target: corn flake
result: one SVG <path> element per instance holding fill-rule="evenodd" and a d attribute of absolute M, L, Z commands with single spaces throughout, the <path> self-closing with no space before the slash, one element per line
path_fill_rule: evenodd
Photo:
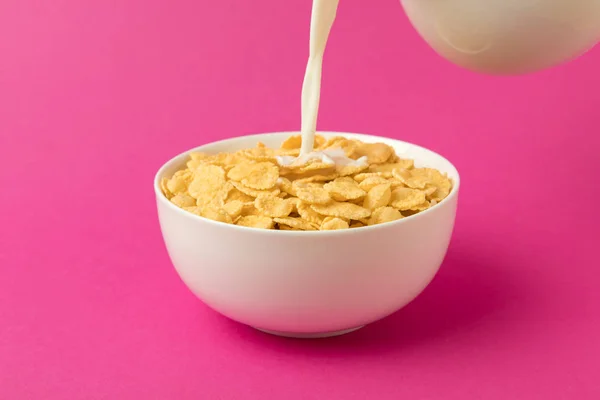
<path fill-rule="evenodd" d="M 367 194 L 364 200 L 363 207 L 372 210 L 382 207 L 387 206 L 390 201 L 391 197 L 391 183 L 383 183 L 385 184 L 378 185 L 372 188 Z"/>
<path fill-rule="evenodd" d="M 319 226 L 321 225 L 325 217 L 322 215 L 316 212 L 312 209 L 310 204 L 304 203 L 300 201 L 296 204 L 296 210 L 301 217 L 305 220 L 311 223 L 315 224 Z"/>
<path fill-rule="evenodd" d="M 244 157 L 251 160 L 261 162 L 267 162 L 276 163 L 276 155 L 275 150 L 260 146 L 258 146 L 255 148 L 241 151 L 241 155 Z"/>
<path fill-rule="evenodd" d="M 286 217 L 293 211 L 295 202 L 288 200 L 282 199 L 278 197 L 270 196 L 260 196 L 262 197 L 257 197 L 254 203 L 255 208 L 260 211 L 264 215 L 270 217 L 278 217 L 276 218 Z"/>
<path fill-rule="evenodd" d="M 170 192 L 170 191 L 167 186 L 167 184 L 169 181 L 169 179 L 165 177 L 162 177 L 160 181 L 160 186 L 161 190 L 165 196 L 169 199 L 174 195 Z"/>
<path fill-rule="evenodd" d="M 367 225 L 359 221 L 353 221 L 349 226 L 349 228 L 358 228 L 366 226 Z"/>
<path fill-rule="evenodd" d="M 361 142 L 354 151 L 354 155 L 358 157 L 366 156 L 369 164 L 378 164 L 386 162 L 394 153 L 394 150 L 389 146 L 385 144 L 381 143 L 363 143 Z"/>
<path fill-rule="evenodd" d="M 414 170 L 401 169 L 397 169 L 392 172 L 393 176 L 404 184 L 410 188 L 417 189 L 424 189 L 430 181 L 428 176 L 422 175 L 414 175 L 413 172 Z"/>
<path fill-rule="evenodd" d="M 369 166 L 369 172 L 387 172 L 391 173 L 397 169 L 399 170 L 410 169 L 414 167 L 414 161 L 406 159 L 407 160 L 401 160 L 397 162 L 393 163 L 385 164 L 377 164 Z"/>
<path fill-rule="evenodd" d="M 205 217 L 205 218 L 220 222 L 229 223 L 229 224 L 233 223 L 233 219 L 225 210 L 214 207 L 208 206 L 201 209 L 201 216 Z"/>
<path fill-rule="evenodd" d="M 403 218 L 403 215 L 399 211 L 392 207 L 382 207 L 373 211 L 372 215 L 368 222 L 368 225 L 374 225 L 397 220 Z"/>
<path fill-rule="evenodd" d="M 236 223 L 236 225 L 241 226 L 256 228 L 263 229 L 273 229 L 274 221 L 270 217 L 254 215 L 247 215 L 249 216 L 244 216 L 239 219 Z"/>
<path fill-rule="evenodd" d="M 253 199 L 257 197 L 264 196 L 277 196 L 280 192 L 279 188 L 275 188 L 268 190 L 258 190 L 250 188 L 239 182 L 230 181 L 233 186 L 242 193 L 252 197 Z"/>
<path fill-rule="evenodd" d="M 331 181 L 335 179 L 339 176 L 336 172 L 332 174 L 326 175 L 314 175 L 295 179 L 296 182 L 302 182 L 306 183 L 315 182 L 326 182 Z"/>
<path fill-rule="evenodd" d="M 260 163 L 244 164 L 237 165 L 230 170 L 227 175 L 229 179 L 240 182 L 246 187 L 257 190 L 266 190 L 274 187 L 279 177 L 279 171 L 277 166 L 268 162 L 258 162 Z"/>
<path fill-rule="evenodd" d="M 277 224 L 282 225 L 286 225 L 286 226 L 300 230 L 317 230 L 318 227 L 316 227 L 308 221 L 302 219 L 302 218 L 285 217 L 283 218 L 275 218 L 273 219 Z"/>
<path fill-rule="evenodd" d="M 231 191 L 230 190 L 226 199 L 227 202 L 234 201 L 239 201 L 243 203 L 253 202 L 255 197 L 254 197 L 242 192 L 238 189 L 234 187 Z M 232 186 L 236 186 L 234 185 L 232 184 Z"/>
<path fill-rule="evenodd" d="M 355 200 L 364 197 L 366 193 L 353 179 L 349 178 L 338 178 L 331 182 L 325 184 L 324 189 L 328 192 L 332 199 L 339 201 Z"/>
<path fill-rule="evenodd" d="M 393 207 L 402 211 L 406 210 L 410 210 L 420 205 L 426 201 L 425 193 L 417 189 L 413 189 L 409 188 L 400 187 L 393 190 L 391 194 L 391 199 L 389 204 Z"/>
<path fill-rule="evenodd" d="M 326 204 L 330 202 L 331 198 L 329 194 L 325 189 L 321 187 L 309 184 L 306 186 L 297 186 L 295 189 L 297 197 L 302 201 L 306 203 L 313 204 Z"/>
<path fill-rule="evenodd" d="M 381 177 L 385 179 L 387 174 L 388 173 L 378 172 L 374 172 L 368 173 L 370 172 L 366 172 L 364 173 L 360 173 L 354 176 L 354 180 L 360 183 L 368 178 L 375 177 Z"/>
<path fill-rule="evenodd" d="M 179 193 L 171 198 L 171 202 L 181 208 L 190 207 L 196 206 L 196 199 L 195 199 L 187 194 L 183 193 Z"/>
<path fill-rule="evenodd" d="M 379 176 L 370 176 L 361 181 L 359 185 L 360 188 L 367 192 L 377 185 L 385 184 L 390 182 L 389 180 L 383 177 Z"/>
<path fill-rule="evenodd" d="M 224 204 L 223 209 L 229 214 L 232 219 L 235 219 L 241 215 L 243 210 L 246 205 L 245 203 L 239 200 L 233 200 Z"/>
<path fill-rule="evenodd" d="M 338 175 L 343 177 L 352 175 L 357 174 L 367 169 L 369 166 L 365 164 L 348 164 L 346 165 L 341 165 L 336 167 L 336 172 Z"/>
<path fill-rule="evenodd" d="M 345 220 L 340 218 L 334 217 L 329 217 L 325 219 L 321 225 L 320 230 L 336 230 L 347 229 L 350 227 L 348 222 Z"/>
<path fill-rule="evenodd" d="M 321 204 L 313 204 L 311 207 L 314 211 L 321 215 L 342 218 L 350 220 L 358 220 L 369 217 L 371 215 L 371 211 L 363 207 L 361 207 L 355 204 L 343 202 L 338 202 L 332 201 L 331 203 L 323 205 Z"/>
<path fill-rule="evenodd" d="M 281 149 L 288 150 L 300 149 L 302 144 L 302 136 L 300 135 L 293 135 L 295 136 L 291 136 L 284 141 L 281 146 Z"/>
<path fill-rule="evenodd" d="M 166 186 L 169 192 L 174 195 L 181 193 L 185 193 L 188 189 L 188 187 L 192 181 L 194 175 L 189 171 L 184 170 L 180 171 L 177 171 L 170 180 L 166 182 Z"/>

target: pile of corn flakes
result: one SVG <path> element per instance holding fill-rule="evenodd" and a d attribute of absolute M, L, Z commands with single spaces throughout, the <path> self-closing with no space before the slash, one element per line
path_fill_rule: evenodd
<path fill-rule="evenodd" d="M 415 168 L 412 160 L 399 158 L 392 147 L 382 143 L 366 143 L 341 137 L 326 139 L 318 135 L 315 140 L 315 151 L 342 149 L 347 157 L 356 160 L 363 156 L 367 163 L 353 163 L 341 166 L 312 159 L 303 165 L 280 166 L 277 156 L 298 157 L 302 140 L 300 135 L 289 137 L 279 149 L 271 149 L 260 143 L 255 148 L 213 155 L 201 153 L 192 153 L 185 169 L 179 170 L 170 178 L 162 178 L 161 188 L 165 196 L 175 205 L 189 212 L 220 222 L 253 228 L 308 231 L 356 228 L 388 222 L 410 216 L 434 206 L 450 194 L 452 187 L 450 179 L 435 168 Z"/>

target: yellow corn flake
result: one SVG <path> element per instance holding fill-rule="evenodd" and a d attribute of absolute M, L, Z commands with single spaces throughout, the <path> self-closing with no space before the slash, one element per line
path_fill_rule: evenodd
<path fill-rule="evenodd" d="M 287 193 L 287 194 L 295 197 L 296 193 L 293 186 L 291 181 L 289 179 L 282 177 L 280 177 L 277 181 L 277 187 L 283 192 Z"/>
<path fill-rule="evenodd" d="M 320 228 L 320 230 L 335 230 L 348 229 L 350 224 L 346 221 L 342 219 L 333 217 L 335 218 L 327 217 L 323 222 Z"/>
<path fill-rule="evenodd" d="M 189 160 L 186 164 L 187 169 L 191 171 L 195 170 L 197 168 L 201 165 L 204 164 L 202 161 L 194 160 Z"/>
<path fill-rule="evenodd" d="M 221 181 L 225 180 L 225 170 L 221 166 L 213 165 L 201 165 L 193 171 L 194 178 L 200 177 L 215 180 Z"/>
<path fill-rule="evenodd" d="M 368 225 L 374 225 L 397 220 L 403 218 L 403 215 L 399 211 L 392 207 L 382 207 L 373 211 L 372 215 L 368 222 Z"/>
<path fill-rule="evenodd" d="M 402 211 L 406 210 L 410 210 L 420 205 L 425 202 L 426 198 L 424 192 L 417 189 L 413 189 L 409 188 L 400 187 L 393 190 L 391 194 L 391 199 L 389 203 L 391 206 Z"/>
<path fill-rule="evenodd" d="M 350 203 L 332 201 L 331 203 L 323 205 L 321 204 L 313 204 L 311 207 L 314 211 L 321 215 L 342 218 L 350 220 L 357 220 L 370 217 L 371 211 L 358 205 Z"/>
<path fill-rule="evenodd" d="M 431 200 L 435 200 L 439 202 L 449 195 L 452 187 L 452 183 L 448 177 L 437 170 L 429 168 L 419 168 L 412 171 L 416 171 L 416 175 L 423 174 L 429 177 L 431 186 L 435 187 L 436 191 L 431 194 L 427 193 L 427 195 Z M 430 187 L 426 187 L 426 191 L 430 189 Z"/>
<path fill-rule="evenodd" d="M 339 178 L 335 180 L 324 185 L 324 189 L 328 192 L 332 199 L 339 201 L 355 200 L 365 196 L 366 192 L 362 189 L 359 186 L 353 179 L 349 178 Z"/>
<path fill-rule="evenodd" d="M 210 156 L 209 154 L 201 152 L 193 152 L 189 154 L 190 159 L 193 161 L 200 161 L 208 159 Z"/>
<path fill-rule="evenodd" d="M 388 181 L 391 185 L 392 190 L 398 187 L 406 187 L 406 185 L 402 182 L 399 180 L 395 178 L 390 178 L 392 179 L 388 179 Z"/>
<path fill-rule="evenodd" d="M 339 176 L 336 172 L 332 174 L 326 175 L 314 175 L 306 177 L 294 179 L 296 180 L 293 181 L 300 182 L 308 183 L 313 182 L 326 182 L 331 181 L 335 179 Z"/>
<path fill-rule="evenodd" d="M 281 149 L 287 150 L 300 149 L 300 148 L 302 144 L 302 136 L 300 135 L 289 136 L 283 143 L 282 142 Z"/>
<path fill-rule="evenodd" d="M 370 176 L 361 181 L 359 185 L 360 188 L 367 192 L 370 190 L 374 187 L 378 185 L 389 183 L 390 183 L 386 178 L 379 176 Z"/>
<path fill-rule="evenodd" d="M 301 200 L 295 197 L 288 197 L 284 199 L 283 200 L 289 203 L 291 207 L 291 212 L 287 215 L 290 216 L 296 217 L 300 215 L 298 215 L 298 211 L 297 207 L 301 202 Z"/>
<path fill-rule="evenodd" d="M 364 198 L 365 197 L 354 200 L 350 200 L 348 201 L 347 202 L 358 205 L 362 207 L 363 207 L 364 202 Z"/>
<path fill-rule="evenodd" d="M 216 197 L 221 197 L 222 194 L 225 194 L 224 199 L 231 188 L 227 183 L 224 176 L 224 171 L 221 167 L 210 165 L 202 165 L 196 170 L 202 172 L 194 174 L 194 177 L 189 186 L 188 191 L 191 196 L 199 200 L 201 199 L 204 201 Z"/>
<path fill-rule="evenodd" d="M 255 202 L 250 203 L 245 203 L 242 209 L 241 216 L 265 216 L 262 212 L 255 208 L 254 203 Z"/>
<path fill-rule="evenodd" d="M 387 174 L 387 173 L 380 172 L 368 173 L 370 172 L 366 172 L 364 173 L 360 173 L 354 176 L 355 181 L 360 183 L 368 178 L 375 177 L 380 177 L 385 178 Z"/>
<path fill-rule="evenodd" d="M 246 162 L 246 163 L 237 164 L 227 172 L 227 178 L 235 181 L 240 182 L 250 174 L 249 168 L 250 162 Z"/>
<path fill-rule="evenodd" d="M 414 170 L 401 169 L 397 169 L 392 172 L 394 177 L 410 188 L 417 189 L 424 189 L 430 182 L 429 177 L 423 174 L 418 175 L 414 175 Z"/>
<path fill-rule="evenodd" d="M 276 154 L 276 156 L 298 157 L 300 153 L 300 149 L 290 149 L 288 150 L 278 149 L 275 154 Z"/>
<path fill-rule="evenodd" d="M 324 175 L 331 173 L 335 171 L 335 165 L 334 165 L 316 160 L 312 160 L 306 164 L 295 167 L 291 167 L 294 169 L 294 173 L 299 174 L 313 173 L 317 173 Z"/>
<path fill-rule="evenodd" d="M 258 190 L 265 190 L 273 188 L 276 184 L 277 180 L 279 177 L 279 171 L 277 166 L 270 163 L 260 163 L 252 165 L 251 172 L 248 176 L 240 181 L 246 186 Z"/>
<path fill-rule="evenodd" d="M 236 165 L 228 172 L 227 177 L 234 181 L 240 182 L 247 187 L 258 190 L 263 190 L 270 189 L 274 187 L 279 177 L 279 171 L 277 166 L 268 162 L 261 162 L 257 163 L 251 163 Z"/>
<path fill-rule="evenodd" d="M 322 220 L 321 225 L 335 219 L 339 219 L 348 223 L 349 225 L 350 221 L 349 219 L 338 217 L 326 216 L 323 218 L 323 222 Z"/>
<path fill-rule="evenodd" d="M 208 154 L 200 152 L 194 152 L 189 154 L 190 158 L 190 159 L 186 164 L 187 168 L 191 171 L 195 170 L 197 168 L 201 165 L 205 164 L 209 164 L 209 160 L 213 158 Z M 225 165 L 225 163 L 222 164 Z"/>
<path fill-rule="evenodd" d="M 357 143 L 355 141 L 349 140 L 343 137 L 334 137 L 324 143 L 323 148 L 329 150 L 338 148 L 343 150 L 346 156 L 352 159 L 357 147 Z"/>
<path fill-rule="evenodd" d="M 431 203 L 427 200 L 422 203 L 416 206 L 411 208 L 410 211 L 423 211 L 431 207 Z"/>
<path fill-rule="evenodd" d="M 391 197 L 391 187 L 390 183 L 383 183 L 385 184 L 378 185 L 372 188 L 367 194 L 364 200 L 363 207 L 372 210 L 382 207 L 387 206 L 390 201 Z"/>
<path fill-rule="evenodd" d="M 346 165 L 341 165 L 336 167 L 336 171 L 338 175 L 343 177 L 352 175 L 357 174 L 365 170 L 369 167 L 367 164 L 348 164 Z"/>
<path fill-rule="evenodd" d="M 268 148 L 259 146 L 253 149 L 243 150 L 241 153 L 245 158 L 256 161 L 263 162 L 269 162 L 276 163 L 276 157 L 275 150 Z"/>
<path fill-rule="evenodd" d="M 315 226 L 309 222 L 301 218 L 286 217 L 282 218 L 275 218 L 273 219 L 277 224 L 282 225 L 286 225 L 286 226 L 300 230 L 318 230 Z"/>
<path fill-rule="evenodd" d="M 195 199 L 187 194 L 183 193 L 179 193 L 170 199 L 172 203 L 182 208 L 196 206 L 196 199 Z"/>
<path fill-rule="evenodd" d="M 234 166 L 241 163 L 246 163 L 250 161 L 240 153 L 221 153 L 202 159 L 193 159 L 191 160 L 202 165 L 210 165 L 219 166 L 227 170 L 231 169 Z"/>
<path fill-rule="evenodd" d="M 349 226 L 349 228 L 358 228 L 366 226 L 365 224 L 359 221 L 353 221 Z"/>
<path fill-rule="evenodd" d="M 344 137 L 340 136 L 335 136 L 335 137 L 328 138 L 322 146 L 323 149 L 330 149 L 338 147 L 341 147 L 341 144 L 350 141 Z"/>
<path fill-rule="evenodd" d="M 444 174 L 435 169 L 429 168 L 416 168 L 411 170 L 400 170 L 395 172 L 395 177 L 405 183 L 408 187 L 420 189 L 425 189 L 427 198 L 431 200 L 441 201 L 450 194 L 452 183 Z M 433 187 L 436 191 L 431 191 Z"/>
<path fill-rule="evenodd" d="M 201 216 L 205 217 L 205 218 L 220 222 L 231 224 L 233 223 L 233 219 L 225 210 L 211 206 L 202 208 L 201 212 Z"/>
<path fill-rule="evenodd" d="M 317 149 L 321 149 L 324 145 L 326 141 L 326 139 L 321 135 L 316 134 L 314 140 L 314 148 Z"/>
<path fill-rule="evenodd" d="M 270 217 L 278 217 L 276 218 L 287 217 L 291 213 L 294 207 L 294 203 L 288 200 L 285 200 L 278 197 L 272 196 L 263 196 L 256 198 L 254 204 L 255 208 L 260 211 L 264 215 Z"/>
<path fill-rule="evenodd" d="M 292 183 L 292 187 L 295 192 L 299 189 L 314 188 L 323 188 L 324 184 L 323 182 L 307 182 L 293 181 Z"/>
<path fill-rule="evenodd" d="M 437 191 L 437 187 L 436 187 L 432 185 L 427 185 L 423 191 L 425 194 L 427 198 L 429 198 Z"/>
<path fill-rule="evenodd" d="M 325 217 L 316 212 L 312 209 L 310 204 L 305 203 L 298 201 L 296 205 L 296 209 L 299 215 L 305 220 L 319 226 L 321 225 Z"/>
<path fill-rule="evenodd" d="M 163 194 L 169 199 L 173 196 L 173 195 L 168 188 L 167 185 L 169 181 L 169 179 L 165 177 L 162 177 L 160 181 L 160 187 Z"/>
<path fill-rule="evenodd" d="M 167 189 L 174 195 L 181 193 L 185 193 L 188 189 L 188 187 L 192 181 L 194 175 L 189 171 L 183 170 L 181 171 L 177 171 L 173 176 L 166 184 Z"/>
<path fill-rule="evenodd" d="M 451 190 L 451 184 L 449 181 L 446 187 L 438 187 L 437 190 L 428 198 L 432 201 L 436 201 L 438 203 L 448 196 Z"/>
<path fill-rule="evenodd" d="M 233 186 L 234 187 L 241 192 L 247 195 L 252 197 L 253 199 L 257 197 L 264 196 L 277 196 L 280 192 L 279 188 L 275 188 L 268 190 L 257 190 L 246 186 L 239 182 L 230 181 Z"/>
<path fill-rule="evenodd" d="M 228 202 L 223 205 L 223 208 L 230 216 L 234 220 L 241 215 L 246 203 L 243 202 L 239 200 L 235 200 Z M 249 203 L 252 204 L 254 203 Z"/>
<path fill-rule="evenodd" d="M 382 164 L 374 164 L 369 167 L 369 172 L 387 172 L 391 173 L 397 169 L 401 170 L 406 169 L 410 169 L 414 167 L 414 160 L 404 159 L 406 160 L 400 160 L 399 162 Z"/>
<path fill-rule="evenodd" d="M 247 215 L 249 216 L 244 216 L 239 219 L 236 223 L 236 225 L 261 229 L 272 229 L 274 224 L 273 220 L 270 217 L 254 215 Z"/>
<path fill-rule="evenodd" d="M 297 197 L 302 201 L 306 203 L 313 204 L 326 204 L 330 202 L 331 198 L 329 194 L 325 189 L 321 187 L 311 186 L 305 187 L 299 187 L 295 188 Z"/>
<path fill-rule="evenodd" d="M 355 148 L 354 155 L 358 157 L 366 156 L 369 164 L 380 164 L 386 162 L 394 153 L 393 148 L 385 144 L 381 143 L 361 143 Z"/>
<path fill-rule="evenodd" d="M 242 192 L 238 189 L 234 187 L 228 194 L 227 198 L 226 199 L 227 202 L 234 201 L 239 201 L 243 203 L 253 202 L 254 201 L 254 197 L 248 195 Z M 232 186 L 234 186 L 233 183 Z"/>
<path fill-rule="evenodd" d="M 194 206 L 190 206 L 192 207 L 185 207 L 183 208 L 184 210 L 194 214 L 200 216 L 202 212 L 202 210 L 200 207 Z"/>
<path fill-rule="evenodd" d="M 224 204 L 230 189 L 231 191 L 232 186 L 230 182 L 226 182 L 220 186 L 209 186 L 207 185 L 205 189 L 201 189 L 202 185 L 193 183 L 194 186 L 190 185 L 190 190 L 191 190 L 190 195 L 196 199 L 196 204 L 200 207 L 208 206 L 209 205 L 215 207 L 220 207 Z"/>

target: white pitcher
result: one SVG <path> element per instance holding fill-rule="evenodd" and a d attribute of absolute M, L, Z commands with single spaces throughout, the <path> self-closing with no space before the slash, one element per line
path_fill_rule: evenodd
<path fill-rule="evenodd" d="M 493 74 L 516 74 L 536 71 L 568 61 L 580 55 L 595 45 L 600 39 L 600 0 L 400 0 L 416 30 L 436 52 L 453 63 L 471 70 Z"/>

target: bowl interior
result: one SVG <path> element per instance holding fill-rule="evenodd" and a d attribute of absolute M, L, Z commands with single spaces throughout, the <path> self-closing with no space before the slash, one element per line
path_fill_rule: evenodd
<path fill-rule="evenodd" d="M 278 148 L 288 136 L 300 134 L 296 132 L 280 132 L 251 135 L 233 138 L 207 144 L 187 151 L 176 156 L 164 164 L 156 174 L 154 184 L 156 193 L 160 195 L 160 180 L 165 176 L 169 177 L 184 166 L 190 152 L 199 151 L 209 153 L 231 152 L 243 149 L 255 147 L 258 142 L 264 143 L 267 147 Z M 367 143 L 382 142 L 394 148 L 399 157 L 413 159 L 416 167 L 428 167 L 437 169 L 443 173 L 447 173 L 453 184 L 453 189 L 449 197 L 456 195 L 460 182 L 460 178 L 457 170 L 449 161 L 442 156 L 432 151 L 414 144 L 393 139 L 371 135 L 336 132 L 317 132 L 327 138 L 334 136 L 342 136 L 360 140 Z"/>

